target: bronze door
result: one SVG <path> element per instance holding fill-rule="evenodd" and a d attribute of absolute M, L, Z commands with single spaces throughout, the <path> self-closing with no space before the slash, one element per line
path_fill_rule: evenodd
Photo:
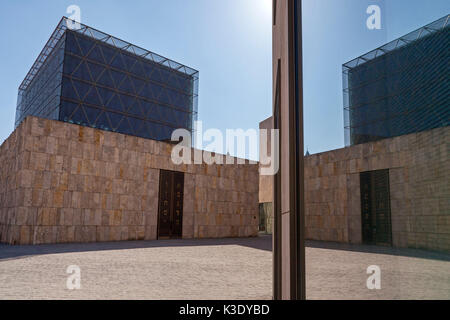
<path fill-rule="evenodd" d="M 361 200 L 362 228 L 362 237 L 364 243 L 369 244 L 391 246 L 392 244 L 392 235 L 390 203 L 389 170 L 377 170 L 379 171 L 364 172 L 360 174 Z"/>
<path fill-rule="evenodd" d="M 160 173 L 159 209 L 158 228 L 158 239 L 169 238 L 182 238 L 182 225 L 183 203 L 184 179 L 184 173 L 171 171 L 161 170 Z"/>

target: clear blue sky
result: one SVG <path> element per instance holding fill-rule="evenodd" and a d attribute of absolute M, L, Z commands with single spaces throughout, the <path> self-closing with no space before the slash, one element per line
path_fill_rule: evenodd
<path fill-rule="evenodd" d="M 3 41 L 0 56 L 0 142 L 7 138 L 13 129 L 17 92 L 18 87 L 69 5 L 75 4 L 81 7 L 83 23 L 180 62 L 200 71 L 199 106 L 199 120 L 204 121 L 204 128 L 218 128 L 224 131 L 228 128 L 258 128 L 258 123 L 271 115 L 272 108 L 271 31 L 271 0 L 84 0 L 80 1 L 50 0 L 2 0 L 0 14 L 0 37 Z M 342 64 L 387 42 L 439 18 L 450 12 L 450 0 L 304 0 L 304 23 L 305 144 L 312 153 L 335 149 L 344 146 L 341 68 Z M 366 9 L 369 4 L 379 4 L 382 9 L 382 31 L 369 31 L 366 27 Z"/>

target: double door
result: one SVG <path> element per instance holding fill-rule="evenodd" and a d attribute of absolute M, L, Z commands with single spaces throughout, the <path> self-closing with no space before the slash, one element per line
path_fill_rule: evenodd
<path fill-rule="evenodd" d="M 364 243 L 369 244 L 391 246 L 392 244 L 392 230 L 391 221 L 390 198 L 389 175 L 389 170 L 377 170 L 379 171 L 364 172 L 360 174 L 361 198 L 362 228 L 362 237 Z"/>
<path fill-rule="evenodd" d="M 182 238 L 183 205 L 184 177 L 184 173 L 171 171 L 161 170 L 160 175 L 159 202 L 158 225 L 158 239 Z"/>

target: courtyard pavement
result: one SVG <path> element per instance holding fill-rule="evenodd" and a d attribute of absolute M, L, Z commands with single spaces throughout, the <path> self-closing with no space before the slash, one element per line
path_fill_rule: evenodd
<path fill-rule="evenodd" d="M 78 244 L 69 244 L 26 246 L 14 246 L 0 245 L 0 299 L 271 299 L 272 281 L 271 236 L 261 236 L 257 238 L 233 239 L 178 240 Z M 398 249 L 316 242 L 308 242 L 306 250 L 307 278 L 307 299 L 450 299 L 450 255 L 410 249 Z M 381 290 L 368 290 L 365 282 L 369 276 L 366 272 L 369 265 L 378 265 L 381 270 Z M 66 271 L 69 265 L 79 266 L 81 273 L 81 289 L 67 290 L 66 280 L 70 276 Z"/>

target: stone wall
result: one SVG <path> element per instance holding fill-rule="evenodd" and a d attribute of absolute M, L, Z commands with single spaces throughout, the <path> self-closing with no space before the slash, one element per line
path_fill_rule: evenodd
<path fill-rule="evenodd" d="M 21 142 L 22 128 L 20 128 L 13 132 L 3 143 L 0 147 L 0 242 L 6 242 L 11 238 L 13 233 L 16 239 L 20 239 L 21 232 L 25 235 L 29 234 L 28 228 L 25 225 L 24 227 L 15 225 L 16 215 L 16 201 L 18 192 L 17 188 L 18 170 L 22 165 L 19 161 L 18 150 L 22 147 Z M 27 243 L 24 235 L 24 243 Z M 19 221 L 24 218 L 19 217 Z"/>
<path fill-rule="evenodd" d="M 446 127 L 418 133 L 407 135 L 318 154 L 307 157 L 305 163 L 307 215 L 307 237 L 311 239 L 357 243 L 361 243 L 360 172 L 389 169 L 391 213 L 393 245 L 399 247 L 421 248 L 444 251 L 450 251 L 450 163 L 449 154 L 450 128 Z"/>
<path fill-rule="evenodd" d="M 258 166 L 253 164 L 233 165 L 174 165 L 170 159 L 171 144 L 50 120 L 28 117 L 1 147 L 0 159 L 9 167 L 1 167 L 0 238 L 2 242 L 14 244 L 28 244 L 156 239 L 157 235 L 159 176 L 159 169 L 185 172 L 185 182 L 183 224 L 183 238 L 247 236 L 256 236 L 258 227 Z"/>
<path fill-rule="evenodd" d="M 360 172 L 389 169 L 392 232 L 393 246 L 400 247 L 419 248 L 450 252 L 450 127 L 445 127 L 432 130 L 344 148 L 305 157 L 306 239 L 354 243 L 358 244 L 362 242 L 362 236 L 360 188 Z M 271 189 L 273 182 L 260 179 L 260 189 Z M 260 195 L 265 193 L 260 190 Z"/>

